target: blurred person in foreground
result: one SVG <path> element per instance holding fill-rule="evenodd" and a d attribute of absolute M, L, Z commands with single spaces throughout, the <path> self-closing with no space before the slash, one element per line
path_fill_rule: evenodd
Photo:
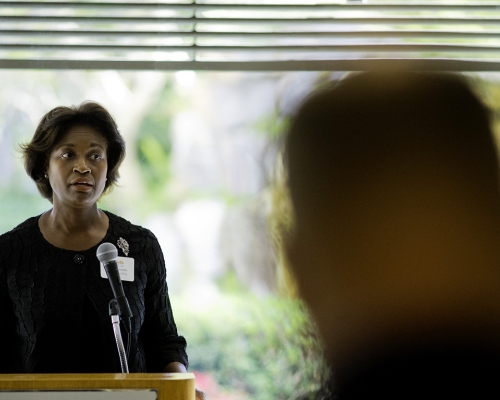
<path fill-rule="evenodd" d="M 354 74 L 311 95 L 300 107 L 289 128 L 286 145 L 286 165 L 296 225 L 293 239 L 288 247 L 288 257 L 298 282 L 301 295 L 311 310 L 325 343 L 326 355 L 333 372 L 334 388 L 339 399 L 370 398 L 474 398 L 480 394 L 498 395 L 500 378 L 500 206 L 498 160 L 491 129 L 489 111 L 476 96 L 465 78 L 448 74 L 397 72 Z"/>
<path fill-rule="evenodd" d="M 188 365 L 185 339 L 178 335 L 169 300 L 164 259 L 158 241 L 151 232 L 97 206 L 98 200 L 115 185 L 119 176 L 118 169 L 125 156 L 125 143 L 112 116 L 99 103 L 85 102 L 77 107 L 56 107 L 42 118 L 31 141 L 22 146 L 26 172 L 34 180 L 41 195 L 52 203 L 52 208 L 43 214 L 30 218 L 12 230 L 0 236 L 0 372 L 15 373 L 122 372 L 109 314 L 109 302 L 114 296 L 108 280 L 102 277 L 96 250 L 102 242 L 110 242 L 118 248 L 119 256 L 126 258 L 129 278 L 123 281 L 124 290 L 133 314 L 128 364 L 130 372 L 185 372 Z"/>

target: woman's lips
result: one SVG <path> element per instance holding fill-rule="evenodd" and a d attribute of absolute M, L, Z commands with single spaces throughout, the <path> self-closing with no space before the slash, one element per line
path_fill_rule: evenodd
<path fill-rule="evenodd" d="M 86 191 L 92 189 L 93 185 L 89 183 L 85 182 L 76 182 L 71 185 L 79 190 Z"/>

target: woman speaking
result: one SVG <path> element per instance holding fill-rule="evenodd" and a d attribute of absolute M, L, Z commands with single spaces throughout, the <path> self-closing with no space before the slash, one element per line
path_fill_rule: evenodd
<path fill-rule="evenodd" d="M 101 196 L 112 189 L 118 178 L 118 169 L 125 155 L 125 144 L 111 115 L 97 103 L 85 102 L 77 107 L 57 107 L 43 117 L 31 141 L 22 147 L 26 172 L 34 180 L 41 195 L 52 203 L 52 208 L 41 215 L 30 218 L 0 238 L 0 373 L 120 372 L 120 361 L 109 315 L 109 302 L 114 296 L 108 281 L 103 274 L 95 252 L 101 243 L 108 242 L 116 246 L 127 272 L 123 285 L 133 316 L 131 320 L 129 367 L 130 372 L 185 372 L 188 364 L 185 339 L 178 335 L 169 300 L 163 255 L 155 237 L 151 232 L 107 211 L 98 208 L 97 203 Z"/>

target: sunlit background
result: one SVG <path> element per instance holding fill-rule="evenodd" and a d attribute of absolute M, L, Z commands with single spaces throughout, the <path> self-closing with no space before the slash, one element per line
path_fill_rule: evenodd
<path fill-rule="evenodd" d="M 296 289 L 283 264 L 281 245 L 292 223 L 280 160 L 281 143 L 287 119 L 304 96 L 327 79 L 340 79 L 343 73 L 261 73 L 180 71 L 169 73 L 151 72 L 2 70 L 0 91 L 0 233 L 6 232 L 27 218 L 45 212 L 51 205 L 39 195 L 34 184 L 24 172 L 18 144 L 30 140 L 41 117 L 55 106 L 78 104 L 85 100 L 98 101 L 112 113 L 127 143 L 127 157 L 122 167 L 118 188 L 101 200 L 100 206 L 152 230 L 159 240 L 165 256 L 170 294 L 179 331 L 187 339 L 191 368 L 197 375 L 197 385 L 209 393 L 211 399 L 291 399 L 322 398 L 327 375 L 314 329 L 296 295 Z M 500 104 L 500 91 L 495 74 L 473 75 L 478 91 L 494 109 Z"/>

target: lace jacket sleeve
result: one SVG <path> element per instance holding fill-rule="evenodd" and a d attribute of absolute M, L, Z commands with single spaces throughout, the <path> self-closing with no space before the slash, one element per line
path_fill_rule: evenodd
<path fill-rule="evenodd" d="M 17 336 L 15 331 L 16 323 L 13 306 L 7 283 L 7 271 L 10 266 L 17 264 L 17 256 L 22 250 L 21 248 L 13 249 L 12 236 L 14 235 L 11 231 L 0 236 L 0 347 L 0 373 L 11 373 L 14 367 L 17 347 Z"/>
<path fill-rule="evenodd" d="M 166 272 L 163 254 L 156 238 L 151 232 L 148 232 L 147 244 L 143 250 L 147 261 L 148 269 L 147 284 L 144 297 L 146 313 L 144 323 L 139 334 L 145 348 L 148 371 L 153 372 L 157 372 L 161 371 L 170 363 L 176 361 L 181 363 L 188 367 L 188 358 L 186 352 L 186 342 L 184 337 L 178 335 L 169 298 L 166 280 Z"/>

